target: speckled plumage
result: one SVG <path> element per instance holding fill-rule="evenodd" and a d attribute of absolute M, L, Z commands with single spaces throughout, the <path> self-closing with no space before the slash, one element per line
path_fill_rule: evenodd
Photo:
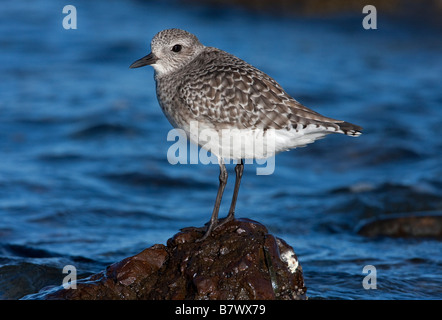
<path fill-rule="evenodd" d="M 173 81 L 171 75 L 165 79 L 160 79 L 159 82 L 169 81 L 177 86 L 177 90 L 181 101 L 192 113 L 195 119 L 202 121 L 209 121 L 220 125 L 225 124 L 240 129 L 267 129 L 271 128 L 278 129 L 292 129 L 299 124 L 306 125 L 310 123 L 321 124 L 337 130 L 340 128 L 335 124 L 343 122 L 322 116 L 300 104 L 286 93 L 275 80 L 242 60 L 224 51 L 214 48 L 208 47 L 194 60 L 176 74 Z"/>

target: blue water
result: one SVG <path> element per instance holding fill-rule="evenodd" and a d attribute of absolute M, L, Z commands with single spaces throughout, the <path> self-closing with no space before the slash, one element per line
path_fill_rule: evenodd
<path fill-rule="evenodd" d="M 295 250 L 302 265 L 309 298 L 342 299 L 442 299 L 441 242 L 435 239 L 367 238 L 357 234 L 357 227 L 366 220 L 393 214 L 442 214 L 442 31 L 420 21 L 378 19 L 378 30 L 363 30 L 361 14 L 329 18 L 280 16 L 235 9 L 165 2 L 115 1 L 74 1 L 78 17 L 77 30 L 65 30 L 62 26 L 64 4 L 54 0 L 2 2 L 0 13 L 0 299 L 16 299 L 39 290 L 46 285 L 61 284 L 63 265 L 75 265 L 80 276 L 98 272 L 109 264 L 136 253 L 156 243 L 164 243 L 182 227 L 202 225 L 209 219 L 217 189 L 219 169 L 217 165 L 170 165 L 167 160 L 167 150 L 173 144 L 165 139 L 171 127 L 162 113 L 156 100 L 152 68 L 127 69 L 132 62 L 148 53 L 150 40 L 157 31 L 176 26 L 196 34 L 204 44 L 221 48 L 240 57 L 271 75 L 291 94 L 305 105 L 328 116 L 364 126 L 364 134 L 356 139 L 334 134 L 307 147 L 277 155 L 274 175 L 256 176 L 256 165 L 246 166 L 237 206 L 237 215 L 264 223 L 271 233 L 286 240 Z M 365 265 L 374 265 L 377 271 L 377 289 L 365 290 L 362 284 Z M 233 186 L 233 165 L 229 165 L 230 178 L 220 215 L 226 215 Z"/>

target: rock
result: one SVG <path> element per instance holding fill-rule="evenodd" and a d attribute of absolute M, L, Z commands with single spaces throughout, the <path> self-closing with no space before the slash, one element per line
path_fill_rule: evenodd
<path fill-rule="evenodd" d="M 185 228 L 167 241 L 167 246 L 157 244 L 144 250 L 138 254 L 111 265 L 105 271 L 77 281 L 77 289 L 67 289 L 55 287 L 24 298 L 29 299 L 97 300 L 102 299 L 263 299 L 306 299 L 306 289 L 303 278 L 302 269 L 292 248 L 284 241 L 268 233 L 266 227 L 259 223 L 248 219 L 241 219 L 228 222 L 214 231 L 212 235 L 202 242 L 195 242 L 204 232 L 203 228 Z"/>
<path fill-rule="evenodd" d="M 397 238 L 429 238 L 442 239 L 442 215 L 425 215 L 403 216 L 398 216 L 380 218 L 367 222 L 360 227 L 357 233 L 364 236 L 371 237 L 387 236 Z"/>

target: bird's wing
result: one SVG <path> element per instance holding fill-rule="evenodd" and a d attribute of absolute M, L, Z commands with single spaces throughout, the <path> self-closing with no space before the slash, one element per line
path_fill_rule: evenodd
<path fill-rule="evenodd" d="M 192 69 L 197 71 L 183 78 L 182 84 L 178 90 L 181 99 L 198 121 L 205 121 L 215 124 L 223 124 L 240 129 L 253 129 L 257 128 L 266 129 L 272 128 L 277 129 L 290 129 L 313 124 L 336 131 L 340 130 L 338 125 L 341 121 L 326 117 L 304 106 L 287 94 L 274 79 L 240 59 L 221 51 L 225 55 L 221 61 L 213 53 L 212 59 L 204 58 L 204 62 L 195 62 L 201 67 Z"/>

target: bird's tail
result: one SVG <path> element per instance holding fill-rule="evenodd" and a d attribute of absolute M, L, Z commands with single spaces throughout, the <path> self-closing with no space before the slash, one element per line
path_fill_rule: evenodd
<path fill-rule="evenodd" d="M 356 137 L 362 134 L 362 132 L 363 128 L 357 125 L 347 122 L 343 121 L 345 122 L 337 123 L 337 124 L 342 132 L 347 135 L 350 136 Z"/>

